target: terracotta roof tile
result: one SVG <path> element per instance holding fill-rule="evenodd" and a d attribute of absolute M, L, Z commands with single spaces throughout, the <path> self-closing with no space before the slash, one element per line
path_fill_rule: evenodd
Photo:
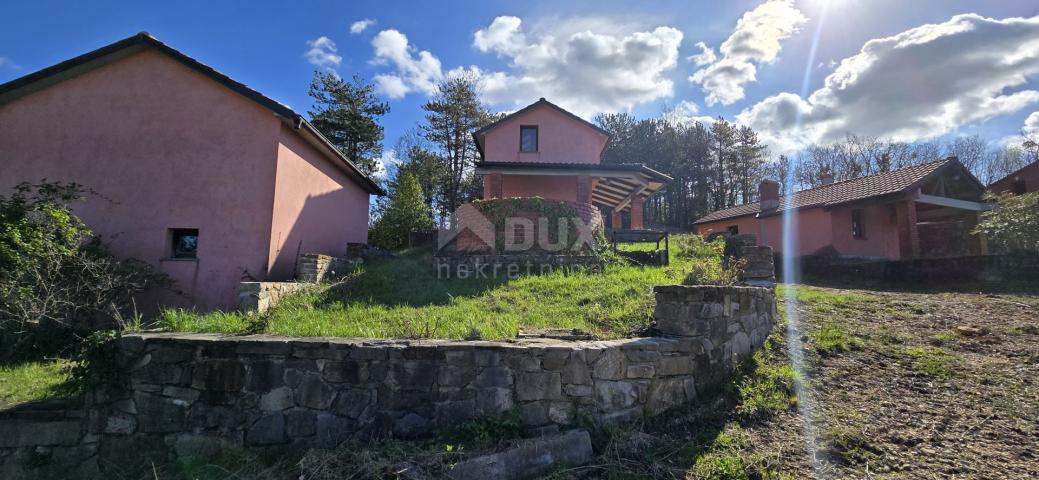
<path fill-rule="evenodd" d="M 953 158 L 941 160 L 835 183 L 793 193 L 792 200 L 785 196 L 780 196 L 780 206 L 774 212 L 780 212 L 792 208 L 821 207 L 834 205 L 903 192 L 938 170 L 959 162 Z M 761 212 L 759 201 L 716 211 L 696 220 L 693 224 L 699 224 L 757 214 Z"/>

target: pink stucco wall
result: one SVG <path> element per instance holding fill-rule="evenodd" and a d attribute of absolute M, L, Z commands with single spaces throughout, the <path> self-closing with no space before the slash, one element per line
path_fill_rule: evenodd
<path fill-rule="evenodd" d="M 80 182 L 99 193 L 73 208 L 89 227 L 109 241 L 117 254 L 147 261 L 172 276 L 183 296 L 146 300 L 152 303 L 138 307 L 153 312 L 158 302 L 202 309 L 234 307 L 237 285 L 245 272 L 259 280 L 267 279 L 273 241 L 271 237 L 272 222 L 284 231 L 294 207 L 276 208 L 276 182 L 287 188 L 308 186 L 288 174 L 299 163 L 284 151 L 293 149 L 279 120 L 268 110 L 162 54 L 148 49 L 0 106 L 0 150 L 4 167 L 0 170 L 0 190 L 5 194 L 20 181 L 56 180 Z M 170 228 L 196 228 L 200 231 L 197 260 L 171 260 L 168 233 Z M 307 215 L 298 231 L 312 233 L 315 223 Z M 277 202 L 290 203 L 293 194 L 285 193 Z M 282 246 L 299 234 L 288 232 Z M 327 214 L 332 210 L 325 206 L 314 211 Z M 367 196 L 360 200 L 367 209 Z"/>
<path fill-rule="evenodd" d="M 864 212 L 866 239 L 853 238 L 851 224 L 852 208 L 836 208 L 831 210 L 812 208 L 797 211 L 796 219 L 797 239 L 797 257 L 820 253 L 832 246 L 841 256 L 858 257 L 880 257 L 892 259 L 899 258 L 899 242 L 897 224 L 891 223 L 888 208 L 882 204 L 860 207 Z M 741 234 L 753 234 L 757 236 L 759 244 L 771 246 L 776 252 L 783 252 L 782 235 L 783 215 L 768 216 L 760 219 L 751 215 L 724 221 L 711 222 L 698 225 L 697 231 L 705 235 L 714 232 L 725 232 L 729 226 L 737 225 Z"/>
<path fill-rule="evenodd" d="M 600 162 L 600 155 L 608 139 L 596 130 L 553 108 L 546 106 L 539 106 L 509 119 L 488 132 L 484 138 L 484 160 L 491 162 L 536 162 L 596 164 Z M 538 126 L 538 153 L 520 153 L 520 126 Z"/>
<path fill-rule="evenodd" d="M 348 242 L 367 243 L 368 211 L 368 193 L 362 189 L 341 170 L 323 158 L 320 153 L 287 126 L 283 125 L 279 136 L 275 192 L 270 249 L 270 267 L 269 274 L 271 278 L 288 278 L 292 277 L 297 252 L 345 255 Z"/>
<path fill-rule="evenodd" d="M 519 175 L 518 175 L 503 175 L 502 184 L 503 197 L 540 197 L 553 200 L 577 201 L 577 182 L 578 176 Z"/>

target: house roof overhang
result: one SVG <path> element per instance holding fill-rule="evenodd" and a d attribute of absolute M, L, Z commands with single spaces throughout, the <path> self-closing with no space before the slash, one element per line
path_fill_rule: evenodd
<path fill-rule="evenodd" d="M 0 85 L 0 106 L 30 94 L 125 58 L 150 48 L 159 52 L 271 111 L 274 115 L 300 135 L 324 157 L 370 194 L 385 195 L 385 191 L 336 148 L 308 121 L 289 107 L 274 100 L 158 40 L 148 32 L 140 33 Z"/>
<path fill-rule="evenodd" d="M 509 175 L 586 176 L 595 178 L 591 195 L 592 203 L 616 210 L 629 210 L 631 201 L 636 198 L 648 198 L 666 186 L 673 178 L 640 164 L 582 164 L 515 162 L 477 162 L 475 174 L 492 174 L 497 173 Z"/>

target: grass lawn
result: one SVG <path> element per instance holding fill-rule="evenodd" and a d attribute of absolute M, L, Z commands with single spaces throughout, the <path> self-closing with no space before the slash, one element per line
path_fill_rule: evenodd
<path fill-rule="evenodd" d="M 0 365 L 0 409 L 21 403 L 33 401 L 56 396 L 58 387 L 68 380 L 68 376 L 63 370 L 65 361 L 57 361 L 44 360 L 8 365 Z"/>
<path fill-rule="evenodd" d="M 396 258 L 368 262 L 342 284 L 317 286 L 314 290 L 289 298 L 264 316 L 249 316 L 233 313 L 196 314 L 192 312 L 166 311 L 162 318 L 163 326 L 174 331 L 211 332 L 251 332 L 293 336 L 340 336 L 382 338 L 470 338 L 497 339 L 514 338 L 520 329 L 578 329 L 603 338 L 625 337 L 645 329 L 652 320 L 653 286 L 680 283 L 690 271 L 694 261 L 720 262 L 718 255 L 683 259 L 676 254 L 684 242 L 671 240 L 671 266 L 649 267 L 609 265 L 602 274 L 584 273 L 533 275 L 507 281 L 488 279 L 437 279 L 429 250 L 404 251 Z"/>

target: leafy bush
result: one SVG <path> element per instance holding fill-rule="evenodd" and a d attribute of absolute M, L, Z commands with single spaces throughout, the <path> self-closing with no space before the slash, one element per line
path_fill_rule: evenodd
<path fill-rule="evenodd" d="M 724 238 L 719 238 L 709 241 L 700 235 L 684 235 L 673 237 L 676 245 L 676 250 L 675 254 L 677 258 L 690 262 L 691 270 L 682 283 L 688 285 L 735 285 L 740 281 L 745 265 L 743 259 L 726 261 L 724 256 L 726 245 Z"/>
<path fill-rule="evenodd" d="M 416 176 L 410 173 L 402 173 L 392 187 L 388 202 L 384 205 L 380 205 L 379 217 L 373 225 L 369 233 L 369 239 L 371 244 L 391 250 L 396 250 L 408 246 L 408 236 L 410 232 L 427 232 L 434 229 L 431 210 L 425 202 L 421 186 Z"/>
<path fill-rule="evenodd" d="M 100 326 L 125 325 L 137 318 L 132 296 L 154 285 L 167 285 L 169 280 L 144 263 L 133 259 L 117 260 L 110 255 L 105 247 L 68 208 L 69 203 L 81 199 L 87 192 L 82 186 L 72 183 L 18 184 L 10 196 L 0 196 L 0 344 L 3 348 L 0 356 L 9 358 L 37 356 L 42 353 L 55 353 L 69 346 L 79 332 Z"/>
<path fill-rule="evenodd" d="M 1001 195 L 987 197 L 996 202 L 995 209 L 982 213 L 980 221 L 976 229 L 976 233 L 984 234 L 988 239 L 990 248 L 996 252 L 1039 252 L 1039 192 L 1017 195 Z"/>

